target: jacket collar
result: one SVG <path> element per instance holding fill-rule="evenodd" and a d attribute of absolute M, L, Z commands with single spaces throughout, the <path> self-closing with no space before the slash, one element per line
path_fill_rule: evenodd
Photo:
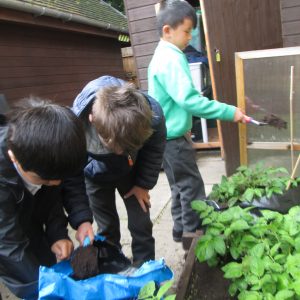
<path fill-rule="evenodd" d="M 178 47 L 171 43 L 167 41 L 161 39 L 159 42 L 159 47 L 166 48 L 170 48 L 182 54 L 183 54 L 183 51 L 178 48 Z"/>
<path fill-rule="evenodd" d="M 7 143 L 7 139 L 8 127 L 6 126 L 1 126 L 0 129 L 0 181 L 3 181 L 7 183 L 15 184 L 19 184 L 21 181 L 21 179 L 16 170 L 8 155 L 7 150 L 8 152 Z"/>

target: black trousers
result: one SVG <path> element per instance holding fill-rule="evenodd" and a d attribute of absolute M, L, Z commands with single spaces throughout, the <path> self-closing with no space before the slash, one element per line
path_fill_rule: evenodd
<path fill-rule="evenodd" d="M 118 191 L 124 202 L 127 211 L 128 219 L 128 228 L 131 234 L 132 240 L 131 249 L 132 247 L 133 262 L 137 263 L 153 259 L 155 259 L 155 242 L 152 233 L 152 224 L 149 211 L 146 214 L 142 209 L 136 197 L 132 196 L 126 199 L 122 197 L 134 186 L 134 172 L 130 172 L 127 176 L 123 177 L 116 181 L 107 183 L 93 181 L 87 178 L 86 179 L 86 186 L 91 208 L 98 227 L 98 233 L 104 236 L 108 239 L 121 247 L 120 242 L 120 222 L 116 206 L 116 201 L 115 192 Z"/>
<path fill-rule="evenodd" d="M 200 219 L 196 212 L 191 209 L 191 202 L 194 200 L 204 200 L 206 196 L 205 193 L 204 184 L 197 165 L 196 160 L 195 151 L 189 141 L 184 137 L 179 138 L 167 141 L 163 161 L 163 167 L 166 174 L 171 189 L 172 201 L 172 205 L 171 209 L 173 221 L 174 222 L 173 229 L 178 232 L 193 232 L 200 227 Z"/>
<path fill-rule="evenodd" d="M 51 246 L 48 241 L 45 227 L 46 219 L 50 218 L 49 211 L 55 207 L 60 210 L 56 214 L 63 215 L 61 193 L 58 187 L 42 187 L 34 197 L 27 191 L 25 191 L 23 202 L 21 205 L 23 206 L 22 212 L 20 216 L 20 222 L 23 230 L 28 240 L 28 244 L 24 250 L 25 254 L 20 262 L 12 259 L 0 256 L 0 276 L 1 280 L 9 289 L 13 293 L 20 298 L 33 299 L 38 299 L 38 286 L 39 266 L 51 266 L 56 263 L 56 258 L 51 250 Z M 61 221 L 67 225 L 66 219 Z M 63 230 L 63 234 L 67 233 L 67 229 Z"/>

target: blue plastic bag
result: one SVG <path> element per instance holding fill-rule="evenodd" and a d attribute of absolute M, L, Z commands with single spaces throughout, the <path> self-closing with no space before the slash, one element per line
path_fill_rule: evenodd
<path fill-rule="evenodd" d="M 126 276 L 118 274 L 102 274 L 88 279 L 76 281 L 70 277 L 73 271 L 69 261 L 63 261 L 49 268 L 45 267 L 40 267 L 39 276 L 39 299 L 49 299 L 53 300 L 58 299 L 79 300 L 111 300 L 132 299 L 136 299 L 141 288 L 150 281 L 154 281 L 158 284 L 173 278 L 173 273 L 170 268 L 166 265 L 163 259 L 155 261 L 149 261 L 145 263 L 130 276 Z"/>

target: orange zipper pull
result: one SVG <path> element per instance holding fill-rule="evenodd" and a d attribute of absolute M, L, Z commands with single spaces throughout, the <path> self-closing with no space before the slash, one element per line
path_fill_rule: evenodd
<path fill-rule="evenodd" d="M 128 155 L 128 162 L 129 166 L 133 166 L 133 161 L 130 155 Z"/>

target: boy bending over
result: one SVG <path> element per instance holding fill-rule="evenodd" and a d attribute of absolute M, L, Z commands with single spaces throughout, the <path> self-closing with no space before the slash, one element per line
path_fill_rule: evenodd
<path fill-rule="evenodd" d="M 128 218 L 128 225 L 132 238 L 132 245 L 133 263 L 137 266 L 147 260 L 155 258 L 154 239 L 152 235 L 152 224 L 149 211 L 150 203 L 149 190 L 153 188 L 156 184 L 161 166 L 166 136 L 165 121 L 160 105 L 153 99 L 137 90 L 120 79 L 109 76 L 103 76 L 88 83 L 74 101 L 73 110 L 85 122 L 88 157 L 88 163 L 85 169 L 86 185 L 90 203 L 98 228 L 98 232 L 120 247 L 120 222 L 116 207 L 115 191 L 117 190 L 123 199 L 126 207 Z"/>
<path fill-rule="evenodd" d="M 74 246 L 68 236 L 67 227 L 68 221 L 64 213 L 63 204 L 69 215 L 70 224 L 77 230 L 77 238 L 82 243 L 86 235 L 93 241 L 92 216 L 85 191 L 82 171 L 86 160 L 86 147 L 84 131 L 80 122 L 70 109 L 35 99 L 28 99 L 22 105 L 11 111 L 0 125 L 0 276 L 5 285 L 19 298 L 36 299 L 38 292 L 39 265 L 50 266 L 61 260 L 68 259 Z M 72 180 L 66 178 L 77 175 Z"/>

